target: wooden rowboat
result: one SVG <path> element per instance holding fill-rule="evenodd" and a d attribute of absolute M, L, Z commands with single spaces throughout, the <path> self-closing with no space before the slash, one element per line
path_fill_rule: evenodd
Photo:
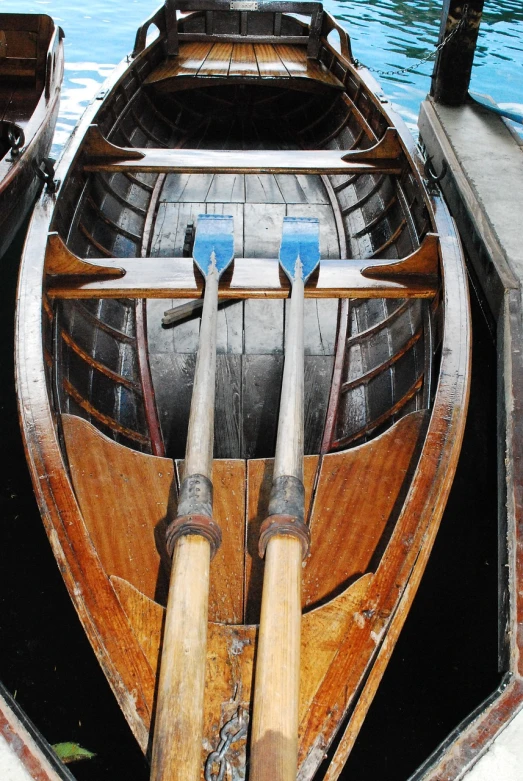
<path fill-rule="evenodd" d="M 4 253 L 35 199 L 42 179 L 49 175 L 47 160 L 51 146 L 59 107 L 60 90 L 63 74 L 63 32 L 49 16 L 36 14 L 0 14 L 0 257 Z"/>
<path fill-rule="evenodd" d="M 190 661 L 170 708 L 165 737 L 158 714 L 152 778 L 245 778 L 246 752 L 262 751 L 264 762 L 251 762 L 249 778 L 313 778 L 320 766 L 330 781 L 340 774 L 407 615 L 428 558 L 451 485 L 462 440 L 469 388 L 470 322 L 463 256 L 452 220 L 433 185 L 428 188 L 413 140 L 366 70 L 353 64 L 348 36 L 317 3 L 171 0 L 138 30 L 135 49 L 88 108 L 58 163 L 56 193 L 44 192 L 32 216 L 21 269 L 17 321 L 17 378 L 21 423 L 35 491 L 54 552 L 83 625 L 130 726 L 145 753 L 150 748 L 152 719 L 174 677 L 157 684 L 170 568 L 164 529 L 176 529 L 174 583 L 184 549 L 206 548 L 198 566 L 188 566 L 168 602 L 179 607 L 184 636 L 176 642 L 166 628 L 161 670 Z M 266 576 L 262 628 L 258 633 L 264 564 L 257 552 L 261 523 L 279 522 L 274 541 L 311 546 L 300 570 L 303 618 L 290 626 L 287 593 L 280 599 Z M 278 417 L 286 439 L 302 448 L 301 478 L 282 472 L 290 494 L 275 496 L 273 476 Z M 253 708 L 277 703 L 270 718 L 287 718 L 293 679 L 297 727 L 254 727 L 249 750 L 246 724 Z M 286 613 L 268 646 L 280 655 L 266 687 L 252 681 L 267 653 L 259 645 L 272 616 Z M 212 472 L 183 466 L 209 448 L 196 442 L 193 424 L 208 429 L 215 415 Z M 216 360 L 216 397 L 197 414 L 190 411 L 206 370 Z M 300 414 L 278 414 L 300 383 L 304 376 L 304 433 L 300 444 Z M 299 272 L 314 257 L 304 295 L 280 270 L 290 256 Z M 217 331 L 210 326 L 212 280 L 219 276 Z M 301 352 L 303 367 L 281 391 L 283 372 Z M 202 628 L 198 650 L 187 652 L 192 623 Z M 285 667 L 286 649 L 297 642 L 298 669 Z M 205 581 L 211 541 L 218 549 L 210 565 L 207 624 Z M 195 705 L 199 681 L 198 653 L 203 660 L 202 705 Z M 196 771 L 189 772 L 184 763 L 190 750 L 197 754 Z M 150 25 L 158 26 L 159 38 L 145 45 Z M 203 358 L 193 388 L 197 350 Z M 292 770 L 278 770 L 284 753 Z M 203 286 L 207 308 L 200 322 Z M 288 509 L 299 494 L 302 509 Z M 192 709 L 186 732 L 180 721 Z"/>

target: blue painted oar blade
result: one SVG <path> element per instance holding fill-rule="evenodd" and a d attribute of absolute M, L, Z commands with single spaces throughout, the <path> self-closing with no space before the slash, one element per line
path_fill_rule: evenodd
<path fill-rule="evenodd" d="M 470 95 L 475 101 L 491 111 L 503 117 L 505 117 L 517 123 L 523 124 L 523 114 L 519 112 L 501 108 L 497 104 L 490 96 L 474 92 L 469 92 Z"/>
<path fill-rule="evenodd" d="M 214 252 L 219 276 L 227 268 L 234 256 L 233 216 L 204 214 L 198 216 L 195 240 L 193 251 L 193 259 L 202 274 L 206 277 L 211 266 L 213 252 Z"/>
<path fill-rule="evenodd" d="M 284 217 L 282 239 L 279 256 L 280 264 L 292 283 L 296 277 L 297 272 L 296 261 L 301 260 L 301 273 L 305 283 L 316 268 L 320 260 L 319 233 L 319 222 L 318 218 Z"/>

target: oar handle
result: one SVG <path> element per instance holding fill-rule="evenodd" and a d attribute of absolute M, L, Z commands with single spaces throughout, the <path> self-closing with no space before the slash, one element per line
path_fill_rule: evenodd
<path fill-rule="evenodd" d="M 150 781 L 200 781 L 202 762 L 202 746 L 208 614 L 209 570 L 211 554 L 210 541 L 199 535 L 181 536 L 176 543 L 169 591 L 157 701 Z"/>
<path fill-rule="evenodd" d="M 254 781 L 295 781 L 297 773 L 300 660 L 302 544 L 296 537 L 275 535 L 268 543 L 266 552 L 259 634 L 258 639 L 251 741 L 250 778 Z"/>

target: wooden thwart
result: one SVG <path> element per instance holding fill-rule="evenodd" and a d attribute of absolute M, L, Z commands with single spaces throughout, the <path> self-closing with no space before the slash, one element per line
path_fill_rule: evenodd
<path fill-rule="evenodd" d="M 71 253 L 57 237 L 49 242 L 47 252 L 47 267 L 51 269 L 48 279 L 48 295 L 53 298 L 115 298 L 126 297 L 149 298 L 201 298 L 204 283 L 194 268 L 192 259 L 183 257 L 138 259 L 132 258 L 104 259 L 103 265 L 88 264 Z M 372 261 L 337 259 L 323 259 L 317 276 L 313 276 L 304 290 L 307 298 L 379 298 L 432 297 L 438 289 L 437 269 L 439 240 L 435 234 L 427 234 L 422 244 L 414 253 L 400 261 Z M 233 268 L 222 277 L 219 288 L 219 297 L 235 299 L 254 298 L 288 298 L 290 286 L 284 275 L 280 273 L 277 259 L 250 258 L 235 258 Z M 55 260 L 57 253 L 60 257 L 68 252 L 72 259 L 67 263 Z M 124 276 L 110 277 L 111 270 L 123 270 Z M 93 271 L 89 277 L 85 273 L 92 267 Z M 55 277 L 59 268 L 65 269 Z"/>
<path fill-rule="evenodd" d="M 376 173 L 399 175 L 403 168 L 401 147 L 395 129 L 388 128 L 381 140 L 374 146 L 367 149 L 350 151 L 322 150 L 251 150 L 233 151 L 225 150 L 130 148 L 119 147 L 106 140 L 96 125 L 92 125 L 87 133 L 84 148 L 87 154 L 83 169 L 88 172 L 103 171 L 115 172 L 124 171 L 162 173 L 220 173 L 233 174 L 237 173 L 332 174 L 367 174 Z"/>

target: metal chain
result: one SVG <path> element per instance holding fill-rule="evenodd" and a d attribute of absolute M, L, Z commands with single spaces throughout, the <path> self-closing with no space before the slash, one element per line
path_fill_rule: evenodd
<path fill-rule="evenodd" d="M 243 709 L 239 708 L 235 716 L 224 725 L 220 731 L 220 741 L 216 750 L 210 753 L 207 758 L 205 766 L 205 781 L 223 781 L 227 765 L 226 755 L 232 744 L 238 741 L 247 734 L 248 724 L 247 714 Z M 214 765 L 218 765 L 218 773 L 213 773 Z"/>
<path fill-rule="evenodd" d="M 454 28 L 433 51 L 413 65 L 400 69 L 394 69 L 386 71 L 371 67 L 367 67 L 368 70 L 375 72 L 382 76 L 399 75 L 418 69 L 421 65 L 435 57 L 453 38 L 459 34 L 466 24 L 468 15 L 468 6 L 466 3 L 463 8 L 463 13 L 459 22 Z M 356 59 L 354 60 L 357 67 L 363 64 Z"/>

